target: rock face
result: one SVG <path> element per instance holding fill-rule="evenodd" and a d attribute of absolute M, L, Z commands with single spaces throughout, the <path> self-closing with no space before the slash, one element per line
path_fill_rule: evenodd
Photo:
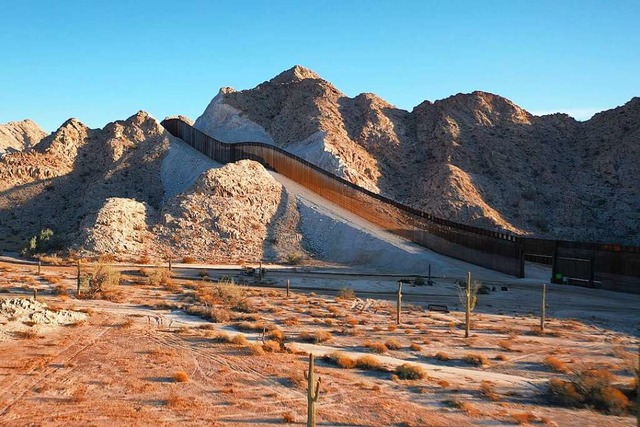
<path fill-rule="evenodd" d="M 0 158 L 9 152 L 23 151 L 32 148 L 46 136 L 46 132 L 39 127 L 34 121 L 28 119 L 21 121 L 11 122 L 4 124 L 0 124 Z"/>
<path fill-rule="evenodd" d="M 534 116 L 503 97 L 483 92 L 460 94 L 434 102 L 424 101 L 410 112 L 396 108 L 373 94 L 362 94 L 350 99 L 310 70 L 297 66 L 250 90 L 222 89 L 195 123 L 196 127 L 225 142 L 258 141 L 277 145 L 361 186 L 445 218 L 474 225 L 534 236 L 640 244 L 640 98 L 634 98 L 622 107 L 600 113 L 587 122 L 578 122 L 565 114 Z"/>
<path fill-rule="evenodd" d="M 276 214 L 282 198 L 283 188 L 258 162 L 244 160 L 216 169 L 211 169 L 203 173 L 191 187 L 167 202 L 161 213 L 161 222 L 156 231 L 159 238 L 166 245 L 173 248 L 175 255 L 184 256 L 188 255 L 225 261 L 237 261 L 261 259 L 267 244 L 268 227 L 276 221 Z"/>
<path fill-rule="evenodd" d="M 0 250 L 20 250 L 29 238 L 46 228 L 53 230 L 55 247 L 76 247 L 82 250 L 87 232 L 84 228 L 112 198 L 131 199 L 159 210 L 163 195 L 163 186 L 160 177 L 161 163 L 168 151 L 172 138 L 157 121 L 144 112 L 139 112 L 125 121 L 119 121 L 108 124 L 104 129 L 90 129 L 75 119 L 68 120 L 56 131 L 28 151 L 9 154 L 0 160 L 0 191 L 5 192 L 0 199 Z M 99 244 L 92 245 L 93 249 L 101 248 Z"/>

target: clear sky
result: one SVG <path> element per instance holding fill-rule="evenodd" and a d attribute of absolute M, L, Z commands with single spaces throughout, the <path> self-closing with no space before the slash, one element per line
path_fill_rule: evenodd
<path fill-rule="evenodd" d="M 0 0 L 0 123 L 31 117 L 50 132 L 71 116 L 94 128 L 112 121 L 126 118 L 142 108 L 160 120 L 168 115 L 183 114 L 196 119 L 221 86 L 248 89 L 297 64 L 309 67 L 349 96 L 372 91 L 400 108 L 410 109 L 424 100 L 436 100 L 461 92 L 480 90 L 500 94 L 533 113 L 563 111 L 583 120 L 595 112 L 621 105 L 640 92 L 640 0 L 566 1 L 473 1 L 429 0 L 255 1 L 54 1 Z"/>

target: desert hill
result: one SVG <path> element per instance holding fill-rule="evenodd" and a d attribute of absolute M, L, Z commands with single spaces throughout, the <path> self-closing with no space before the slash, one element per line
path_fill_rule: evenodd
<path fill-rule="evenodd" d="M 33 120 L 28 120 L 10 122 L 5 124 L 0 124 L 0 157 L 9 152 L 21 151 L 33 147 L 38 143 L 46 136 L 46 132 L 39 127 Z"/>
<path fill-rule="evenodd" d="M 597 114 L 589 121 L 579 122 L 564 114 L 534 116 L 505 98 L 485 92 L 459 94 L 433 102 L 425 101 L 410 111 L 399 109 L 372 94 L 361 94 L 351 99 L 310 70 L 297 66 L 249 90 L 221 89 L 195 123 L 196 127 L 225 142 L 258 141 L 275 144 L 363 187 L 443 217 L 470 224 L 534 236 L 640 244 L 640 152 L 640 99 L 634 98 L 623 106 Z"/>

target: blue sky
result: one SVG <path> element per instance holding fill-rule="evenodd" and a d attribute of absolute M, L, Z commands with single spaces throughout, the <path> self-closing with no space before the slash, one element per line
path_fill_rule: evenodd
<path fill-rule="evenodd" d="M 426 99 L 434 101 L 460 92 L 482 90 L 499 94 L 534 113 L 563 111 L 582 119 L 597 111 L 613 108 L 640 94 L 640 1 L 397 1 L 186 1 L 180 2 L 142 1 L 1 1 L 3 19 L 0 28 L 0 123 L 31 117 L 50 132 L 71 116 L 93 127 L 101 127 L 113 120 L 124 119 L 142 108 L 158 118 L 180 113 L 196 119 L 221 86 L 248 89 L 299 63 L 313 70 L 350 96 L 372 91 L 401 108 L 409 109 Z"/>

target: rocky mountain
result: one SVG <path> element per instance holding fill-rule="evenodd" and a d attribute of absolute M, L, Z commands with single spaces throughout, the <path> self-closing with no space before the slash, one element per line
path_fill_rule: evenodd
<path fill-rule="evenodd" d="M 21 121 L 17 121 L 4 124 L 0 124 L 0 158 L 9 152 L 22 151 L 30 148 L 34 146 L 46 136 L 46 132 L 39 127 L 36 123 L 31 120 L 25 120 Z"/>
<path fill-rule="evenodd" d="M 221 89 L 195 123 L 196 127 L 218 139 L 228 142 L 259 141 L 277 145 L 361 186 L 445 218 L 480 226 L 534 236 L 640 244 L 640 98 L 634 98 L 623 106 L 597 114 L 589 121 L 579 122 L 564 114 L 534 116 L 503 97 L 483 92 L 456 95 L 433 102 L 425 101 L 410 111 L 399 109 L 372 94 L 361 94 L 351 99 L 309 69 L 297 66 L 250 90 Z"/>
<path fill-rule="evenodd" d="M 272 259 L 283 260 L 291 250 L 302 253 L 295 223 L 287 223 L 296 212 L 295 201 L 282 201 L 285 191 L 259 163 L 246 161 L 222 167 L 172 136 L 152 117 L 141 111 L 126 120 L 113 122 L 101 129 L 91 129 L 73 118 L 36 145 L 5 155 L 0 162 L 0 251 L 21 251 L 35 238 L 31 252 L 77 251 L 87 255 L 110 254 L 122 259 L 135 260 L 142 258 L 163 259 L 168 255 L 214 261 L 230 261 Z M 279 243 L 275 243 L 274 232 L 279 229 Z M 289 234 L 292 245 L 283 245 Z"/>

